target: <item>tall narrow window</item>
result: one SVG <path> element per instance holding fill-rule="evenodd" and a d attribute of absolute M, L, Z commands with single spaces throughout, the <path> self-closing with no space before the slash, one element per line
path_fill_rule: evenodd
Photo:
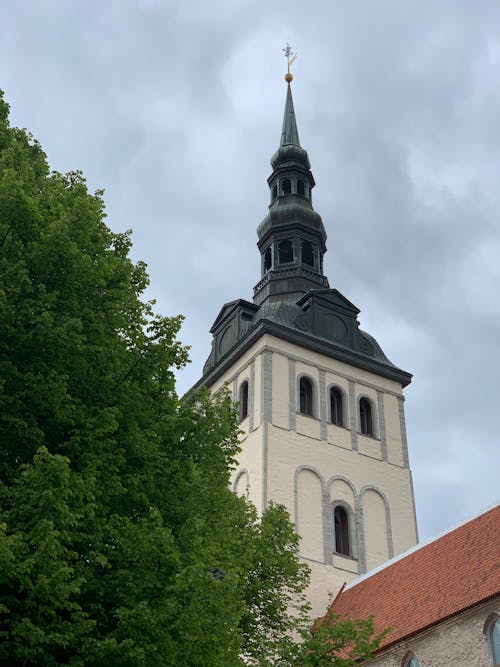
<path fill-rule="evenodd" d="M 500 620 L 498 617 L 489 627 L 488 632 L 488 636 L 490 647 L 491 652 L 493 660 L 493 665 L 497 666 L 500 665 Z"/>
<path fill-rule="evenodd" d="M 335 387 L 330 390 L 330 402 L 331 422 L 338 426 L 344 426 L 343 411 L 343 397 L 341 391 Z"/>
<path fill-rule="evenodd" d="M 290 194 L 291 192 L 291 180 L 289 179 L 285 179 L 282 183 L 282 194 Z"/>
<path fill-rule="evenodd" d="M 337 506 L 334 510 L 335 547 L 335 552 L 345 555 L 350 556 L 351 552 L 349 534 L 349 522 L 346 510 L 342 506 Z"/>
<path fill-rule="evenodd" d="M 304 181 L 300 180 L 298 180 L 297 183 L 297 194 L 304 196 L 305 192 L 305 188 Z"/>
<path fill-rule="evenodd" d="M 302 263 L 312 267 L 314 267 L 314 252 L 313 247 L 311 243 L 307 241 L 303 241 L 301 245 L 301 249 Z"/>
<path fill-rule="evenodd" d="M 272 200 L 273 200 L 277 197 L 278 193 L 278 188 L 277 184 L 275 184 L 272 190 Z"/>
<path fill-rule="evenodd" d="M 359 402 L 360 420 L 360 429 L 361 433 L 369 436 L 373 436 L 373 425 L 372 410 L 370 402 L 367 398 L 363 397 Z"/>
<path fill-rule="evenodd" d="M 265 252 L 264 257 L 264 272 L 266 272 L 270 270 L 272 265 L 272 251 L 270 246 Z"/>
<path fill-rule="evenodd" d="M 313 416 L 313 389 L 312 382 L 306 377 L 301 377 L 299 385 L 300 412 L 306 415 Z"/>
<path fill-rule="evenodd" d="M 248 382 L 246 381 L 241 385 L 240 392 L 240 421 L 243 421 L 248 415 Z"/>
<path fill-rule="evenodd" d="M 280 264 L 288 263 L 293 262 L 294 258 L 293 253 L 293 246 L 292 241 L 288 240 L 284 240 L 279 243 L 278 250 L 278 259 Z"/>

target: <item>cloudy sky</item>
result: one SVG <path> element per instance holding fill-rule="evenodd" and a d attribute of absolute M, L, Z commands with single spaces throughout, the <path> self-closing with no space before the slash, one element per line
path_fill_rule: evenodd
<path fill-rule="evenodd" d="M 316 183 L 313 199 L 329 233 L 325 269 L 331 283 L 361 309 L 361 327 L 375 336 L 392 362 L 415 374 L 406 394 L 407 424 L 421 538 L 428 538 L 492 504 L 499 495 L 500 372 L 500 3 L 496 0 L 319 0 L 315 2 L 246 0 L 4 0 L 0 4 L 0 84 L 12 109 L 12 124 L 30 129 L 43 145 L 52 167 L 60 171 L 83 169 L 91 189 L 104 188 L 109 224 L 116 231 L 133 228 L 134 258 L 147 261 L 151 278 L 150 297 L 156 297 L 160 313 L 186 315 L 182 339 L 191 346 L 192 364 L 177 378 L 180 393 L 197 381 L 210 347 L 209 329 L 222 303 L 240 297 L 250 299 L 260 273 L 255 229 L 267 211 L 269 159 L 279 142 L 285 93 L 283 46 L 288 42 L 298 50 L 293 91 L 301 144 L 308 150 Z"/>

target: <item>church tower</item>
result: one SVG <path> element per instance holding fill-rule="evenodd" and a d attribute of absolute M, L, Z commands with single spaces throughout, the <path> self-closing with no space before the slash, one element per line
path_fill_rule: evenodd
<path fill-rule="evenodd" d="M 231 481 L 235 492 L 247 496 L 261 512 L 271 500 L 286 506 L 301 538 L 301 556 L 311 567 L 312 577 L 309 595 L 315 616 L 324 613 L 330 594 L 337 592 L 340 586 L 415 545 L 418 539 L 405 429 L 403 388 L 411 382 L 411 375 L 392 364 L 374 338 L 359 328 L 359 309 L 329 283 L 323 272 L 323 257 L 326 250 L 326 232 L 320 215 L 312 207 L 312 191 L 315 185 L 307 152 L 300 145 L 288 73 L 285 109 L 280 144 L 271 161 L 269 212 L 258 227 L 258 247 L 261 257 L 261 276 L 254 288 L 253 301 L 237 300 L 224 304 L 212 327 L 212 349 L 197 386 L 206 385 L 214 392 L 227 383 L 240 407 L 242 451 Z"/>

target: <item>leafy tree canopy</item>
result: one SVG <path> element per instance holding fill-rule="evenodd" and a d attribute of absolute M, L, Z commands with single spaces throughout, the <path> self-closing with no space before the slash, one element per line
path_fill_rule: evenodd
<path fill-rule="evenodd" d="M 224 391 L 214 398 L 201 391 L 195 399 L 177 397 L 173 372 L 187 362 L 187 350 L 176 338 L 182 318 L 158 316 L 143 296 L 148 280 L 144 263 L 129 260 L 130 234 L 115 234 L 106 226 L 102 193 L 89 194 L 81 172 L 62 174 L 50 170 L 42 149 L 29 133 L 9 126 L 8 105 L 0 100 L 0 665 L 152 667 L 172 665 L 178 667 L 290 664 L 311 658 L 307 641 L 300 650 L 289 634 L 306 628 L 305 588 L 309 570 L 298 559 L 298 539 L 283 507 L 271 506 L 258 521 L 254 507 L 229 491 L 229 471 L 239 450 L 236 413 Z"/>
<path fill-rule="evenodd" d="M 360 663 L 366 664 L 372 658 L 391 628 L 387 628 L 379 633 L 375 633 L 375 625 L 373 616 L 367 619 L 357 620 L 342 618 L 329 608 L 325 616 L 310 627 L 301 633 L 303 641 L 295 646 L 295 652 L 294 659 L 288 664 L 300 667 L 359 667 Z"/>

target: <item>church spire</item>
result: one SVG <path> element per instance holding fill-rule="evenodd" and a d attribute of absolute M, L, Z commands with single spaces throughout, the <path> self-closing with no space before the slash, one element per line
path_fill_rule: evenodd
<path fill-rule="evenodd" d="M 290 66 L 296 58 L 288 45 L 284 50 L 289 70 L 285 76 L 287 89 L 282 129 L 279 147 L 271 159 L 272 173 L 268 179 L 271 195 L 270 211 L 258 228 L 258 245 L 261 255 L 261 279 L 254 289 L 254 302 L 258 305 L 268 302 L 281 301 L 296 301 L 311 289 L 328 288 L 328 280 L 323 274 L 323 256 L 326 250 L 326 232 L 320 215 L 313 210 L 311 192 L 315 185 L 307 152 L 300 145 L 290 83 L 292 79 Z"/>

